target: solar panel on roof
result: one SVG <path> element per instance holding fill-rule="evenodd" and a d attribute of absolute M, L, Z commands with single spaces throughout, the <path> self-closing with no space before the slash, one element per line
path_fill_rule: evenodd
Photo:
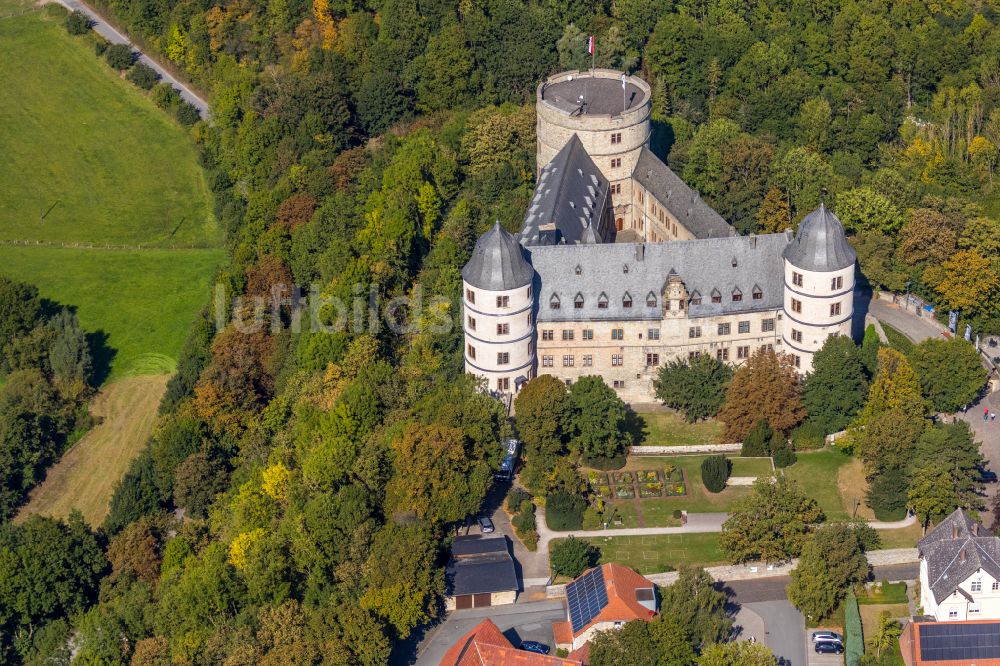
<path fill-rule="evenodd" d="M 942 623 L 938 624 L 921 624 L 919 632 L 921 657 L 923 661 L 971 661 L 979 659 L 989 659 L 1000 658 L 1000 623 L 976 624 L 963 624 Z"/>
<path fill-rule="evenodd" d="M 608 603 L 608 598 L 602 568 L 598 567 L 585 574 L 580 578 L 567 585 L 566 592 L 571 623 L 573 632 L 578 632 L 597 616 Z"/>

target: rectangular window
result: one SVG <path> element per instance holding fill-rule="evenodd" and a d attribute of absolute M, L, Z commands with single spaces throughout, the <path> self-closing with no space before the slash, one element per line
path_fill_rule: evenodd
<path fill-rule="evenodd" d="M 721 295 L 712 295 L 711 298 L 711 302 L 714 303 L 721 303 Z"/>
<path fill-rule="evenodd" d="M 773 349 L 773 344 L 768 343 L 770 344 L 764 344 L 760 346 L 760 350 L 763 351 L 772 351 Z"/>
<path fill-rule="evenodd" d="M 530 341 L 528 342 L 527 351 L 528 355 L 531 356 L 535 353 L 535 346 L 534 341 Z"/>
<path fill-rule="evenodd" d="M 702 331 L 700 326 L 693 326 L 689 328 L 689 338 L 698 338 L 702 336 Z"/>
<path fill-rule="evenodd" d="M 969 614 L 979 614 L 980 612 L 980 608 L 979 604 L 970 604 L 969 608 L 968 610 Z"/>
<path fill-rule="evenodd" d="M 584 367 L 592 367 L 593 357 L 592 355 L 583 355 L 582 363 Z"/>
<path fill-rule="evenodd" d="M 996 591 L 1000 590 L 1000 582 L 996 581 L 994 581 L 991 587 L 992 591 Z"/>
<path fill-rule="evenodd" d="M 509 323 L 497 323 L 497 335 L 509 335 Z"/>
<path fill-rule="evenodd" d="M 743 334 L 750 332 L 750 321 L 740 321 L 738 324 L 738 333 Z"/>
<path fill-rule="evenodd" d="M 701 353 L 700 351 L 690 351 L 688 354 L 689 361 L 697 358 L 700 357 Z"/>
<path fill-rule="evenodd" d="M 843 288 L 843 277 L 836 277 L 831 279 L 831 290 L 835 291 L 839 290 Z"/>
<path fill-rule="evenodd" d="M 612 366 L 622 366 L 623 362 L 623 356 L 615 353 L 612 357 Z"/>
<path fill-rule="evenodd" d="M 775 320 L 772 318 L 762 319 L 761 326 L 761 332 L 773 332 L 775 327 Z"/>
<path fill-rule="evenodd" d="M 470 344 L 468 345 L 467 346 L 467 354 L 470 359 L 475 360 L 476 358 L 476 349 Z"/>
<path fill-rule="evenodd" d="M 659 357 L 658 353 L 646 353 L 646 367 L 654 367 L 659 365 Z"/>
<path fill-rule="evenodd" d="M 802 287 L 803 283 L 803 275 L 797 272 L 793 272 L 792 277 L 793 285 Z"/>
<path fill-rule="evenodd" d="M 611 143 L 614 144 L 620 144 L 621 142 L 621 133 L 612 133 L 610 139 L 611 137 Z"/>
<path fill-rule="evenodd" d="M 593 340 L 593 330 L 591 329 L 583 329 L 582 334 L 582 339 L 585 340 Z"/>
<path fill-rule="evenodd" d="M 794 364 L 796 368 L 802 367 L 801 366 L 801 360 L 799 356 L 797 355 L 793 355 Z"/>
<path fill-rule="evenodd" d="M 561 306 L 560 301 L 556 300 L 550 300 L 550 309 L 556 310 L 560 309 Z"/>
<path fill-rule="evenodd" d="M 741 346 L 737 348 L 737 359 L 745 359 L 749 358 L 750 352 L 750 346 Z"/>
<path fill-rule="evenodd" d="M 701 305 L 701 297 L 699 296 L 695 296 L 690 299 L 690 305 Z"/>
<path fill-rule="evenodd" d="M 549 329 L 543 329 L 542 332 L 542 337 L 543 341 L 553 341 L 553 330 Z"/>
<path fill-rule="evenodd" d="M 953 619 L 958 617 L 958 611 L 955 609 L 950 609 L 949 612 L 949 619 Z"/>
<path fill-rule="evenodd" d="M 553 355 L 543 355 L 542 359 L 542 363 L 543 367 L 553 367 Z"/>
<path fill-rule="evenodd" d="M 613 380 L 613 388 L 616 389 L 623 389 L 625 388 L 625 384 L 624 380 Z"/>
<path fill-rule="evenodd" d="M 473 331 L 477 330 L 476 329 L 476 319 L 468 315 L 467 320 L 468 328 Z"/>
<path fill-rule="evenodd" d="M 612 340 L 623 340 L 623 329 L 619 328 L 615 328 L 617 329 L 612 329 L 611 334 Z"/>
<path fill-rule="evenodd" d="M 496 296 L 496 306 L 499 308 L 505 308 L 509 307 L 509 296 Z"/>
<path fill-rule="evenodd" d="M 621 166 L 621 158 L 615 158 L 611 159 L 611 168 L 620 168 Z"/>
<path fill-rule="evenodd" d="M 650 328 L 647 332 L 647 336 L 649 340 L 660 340 L 660 329 L 656 328 Z"/>
<path fill-rule="evenodd" d="M 499 378 L 497 381 L 499 391 L 509 391 L 509 378 Z"/>
<path fill-rule="evenodd" d="M 475 292 L 471 289 L 466 289 L 466 300 L 474 305 L 475 301 Z"/>
<path fill-rule="evenodd" d="M 497 352 L 497 365 L 505 365 L 509 364 L 509 352 Z"/>
<path fill-rule="evenodd" d="M 621 194 L 621 186 L 620 182 L 615 184 L 610 185 L 610 192 L 613 194 Z"/>
<path fill-rule="evenodd" d="M 752 292 L 752 296 L 753 300 L 761 300 L 763 296 L 762 292 L 757 290 L 756 290 Z"/>
<path fill-rule="evenodd" d="M 532 287 L 528 285 L 526 295 L 529 300 L 532 298 Z"/>
<path fill-rule="evenodd" d="M 802 308 L 801 302 L 793 298 L 791 301 L 791 308 L 793 312 L 800 313 Z"/>
<path fill-rule="evenodd" d="M 830 316 L 837 316 L 841 314 L 841 303 L 837 302 L 830 305 Z"/>
<path fill-rule="evenodd" d="M 531 327 L 533 323 L 533 317 L 532 313 L 529 312 L 526 317 L 526 322 L 528 327 Z"/>
<path fill-rule="evenodd" d="M 571 329 L 563 329 L 562 332 L 562 341 L 572 341 L 574 338 L 574 331 Z"/>
<path fill-rule="evenodd" d="M 742 299 L 742 293 L 733 293 L 732 296 L 732 301 L 735 302 L 740 302 Z"/>
<path fill-rule="evenodd" d="M 721 348 L 717 350 L 717 359 L 720 361 L 728 361 L 729 357 L 729 348 Z"/>
<path fill-rule="evenodd" d="M 563 355 L 563 367 L 574 367 L 574 355 Z"/>
<path fill-rule="evenodd" d="M 972 592 L 982 592 L 982 584 L 981 580 L 975 580 L 970 583 L 970 588 Z"/>
<path fill-rule="evenodd" d="M 730 335 L 731 331 L 731 323 L 718 323 L 717 334 L 720 335 Z"/>
<path fill-rule="evenodd" d="M 796 329 L 792 329 L 791 332 L 792 341 L 802 343 L 802 332 Z"/>

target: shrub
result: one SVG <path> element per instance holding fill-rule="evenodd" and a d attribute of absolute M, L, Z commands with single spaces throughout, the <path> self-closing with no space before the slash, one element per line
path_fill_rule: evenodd
<path fill-rule="evenodd" d="M 539 537 L 537 532 L 535 529 L 531 529 L 522 534 L 519 534 L 519 537 L 526 549 L 533 552 L 537 550 Z"/>
<path fill-rule="evenodd" d="M 741 456 L 746 457 L 765 457 L 770 455 L 770 443 L 774 435 L 774 432 L 766 419 L 761 419 L 755 425 L 744 440 L 741 451 Z"/>
<path fill-rule="evenodd" d="M 683 515 L 683 511 L 679 509 L 675 509 L 672 514 L 673 518 L 677 519 L 681 519 Z"/>
<path fill-rule="evenodd" d="M 161 83 L 151 88 L 151 99 L 157 106 L 163 109 L 168 109 L 175 105 L 180 99 L 179 93 L 168 83 Z"/>
<path fill-rule="evenodd" d="M 795 450 L 805 450 L 821 448 L 825 445 L 825 434 L 821 425 L 812 421 L 807 421 L 795 429 L 791 433 L 791 440 Z"/>
<path fill-rule="evenodd" d="M 108 41 L 102 37 L 95 35 L 94 47 L 95 53 L 99 58 L 104 55 L 110 45 Z"/>
<path fill-rule="evenodd" d="M 723 490 L 730 475 L 731 469 L 731 462 L 725 456 L 719 455 L 715 455 L 704 458 L 701 467 L 701 473 L 702 481 L 708 491 L 713 493 L 717 493 Z"/>
<path fill-rule="evenodd" d="M 90 31 L 92 23 L 89 17 L 81 11 L 77 10 L 67 15 L 64 24 L 69 34 L 74 35 L 83 35 Z"/>
<path fill-rule="evenodd" d="M 864 640 L 862 624 L 857 600 L 852 589 L 848 594 L 844 602 L 845 606 L 845 626 L 846 650 L 845 657 L 847 666 L 857 666 L 860 659 L 864 654 Z"/>
<path fill-rule="evenodd" d="M 618 470 L 625 466 L 627 462 L 627 457 L 623 452 L 611 457 L 594 457 L 596 458 L 584 457 L 581 462 L 587 466 L 602 470 Z"/>
<path fill-rule="evenodd" d="M 784 468 L 793 464 L 797 461 L 797 457 L 792 447 L 789 443 L 785 443 L 784 445 L 776 449 L 773 454 L 773 462 L 776 469 Z"/>
<path fill-rule="evenodd" d="M 138 87 L 144 90 L 150 90 L 156 85 L 160 78 L 158 73 L 152 68 L 145 64 L 140 62 L 135 64 L 127 74 L 125 78 Z"/>
<path fill-rule="evenodd" d="M 907 498 L 907 483 L 903 472 L 898 469 L 890 469 L 872 480 L 866 496 L 866 502 L 873 510 L 877 519 L 884 521 L 893 521 L 905 518 Z"/>
<path fill-rule="evenodd" d="M 175 116 L 180 123 L 186 126 L 190 126 L 201 120 L 201 115 L 197 108 L 185 101 L 180 101 L 175 108 Z"/>
<path fill-rule="evenodd" d="M 546 518 L 548 525 L 551 529 L 559 531 L 578 530 L 582 528 L 583 514 L 586 507 L 586 502 L 581 496 L 559 491 L 547 497 L 546 504 Z"/>
<path fill-rule="evenodd" d="M 571 536 L 557 541 L 550 547 L 550 558 L 552 569 L 555 574 L 574 578 L 595 565 L 600 557 L 599 551 L 586 541 Z"/>
<path fill-rule="evenodd" d="M 530 501 L 531 495 L 524 490 L 513 486 L 506 496 L 506 508 L 509 513 L 514 514 L 518 513 L 522 505 L 526 501 Z"/>
<path fill-rule="evenodd" d="M 105 59 L 112 68 L 120 71 L 125 70 L 131 67 L 135 60 L 135 54 L 128 44 L 113 44 L 107 48 L 104 54 Z"/>

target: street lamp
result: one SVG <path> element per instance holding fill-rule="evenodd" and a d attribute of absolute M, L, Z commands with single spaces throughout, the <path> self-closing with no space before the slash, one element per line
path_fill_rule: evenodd
<path fill-rule="evenodd" d="M 909 300 L 909 294 L 911 283 L 908 279 L 905 284 L 906 292 L 904 300 L 904 310 L 907 309 Z"/>

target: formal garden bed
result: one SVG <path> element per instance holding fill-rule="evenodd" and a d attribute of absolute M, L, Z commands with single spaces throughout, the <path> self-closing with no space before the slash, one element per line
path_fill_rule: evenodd
<path fill-rule="evenodd" d="M 683 469 L 673 464 L 668 464 L 658 469 L 654 468 L 608 472 L 590 470 L 587 474 L 588 483 L 593 497 L 604 500 L 629 500 L 637 498 L 646 499 L 669 497 L 682 497 L 687 495 L 687 484 Z"/>

